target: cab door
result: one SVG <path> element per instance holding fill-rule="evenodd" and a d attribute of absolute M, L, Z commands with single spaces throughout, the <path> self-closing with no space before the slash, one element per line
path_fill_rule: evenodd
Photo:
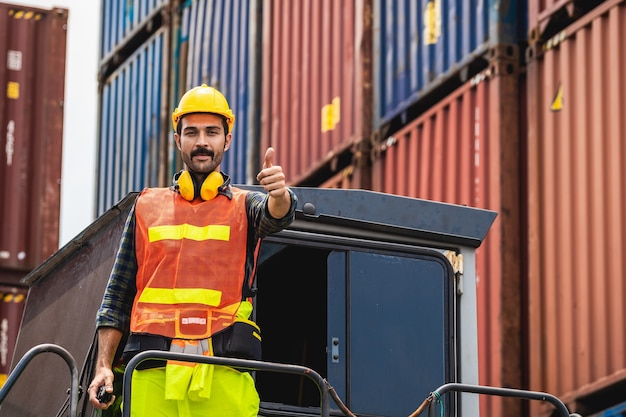
<path fill-rule="evenodd" d="M 328 380 L 348 407 L 355 413 L 385 416 L 409 416 L 433 390 L 443 384 L 454 380 L 455 367 L 454 290 L 454 274 L 448 261 L 438 252 L 432 251 L 410 254 L 350 250 L 331 252 L 328 257 L 328 319 L 327 360 Z"/>

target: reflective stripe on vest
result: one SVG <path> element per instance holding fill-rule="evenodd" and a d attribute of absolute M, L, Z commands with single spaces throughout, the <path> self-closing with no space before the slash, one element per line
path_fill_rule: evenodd
<path fill-rule="evenodd" d="M 179 304 L 187 304 L 196 303 L 211 306 L 218 306 L 221 298 L 221 292 L 216 290 L 198 288 L 178 289 L 156 288 L 145 288 L 140 296 L 138 301 L 143 303 L 164 304 L 170 305 Z"/>
<path fill-rule="evenodd" d="M 186 223 L 181 225 L 171 225 L 151 227 L 148 232 L 149 234 L 149 241 L 153 242 L 161 240 L 174 240 L 189 239 L 197 241 L 210 240 L 219 240 L 228 241 L 230 237 L 230 227 L 221 225 L 211 225 L 200 227 L 191 225 Z"/>
<path fill-rule="evenodd" d="M 246 258 L 248 223 L 245 206 L 246 191 L 233 188 L 233 199 L 221 195 L 208 202 L 196 201 L 190 202 L 168 189 L 144 189 L 138 198 L 135 208 L 136 224 L 137 290 L 131 317 L 131 332 L 158 334 L 172 338 L 195 339 L 206 338 L 232 324 L 242 299 L 242 289 L 246 266 Z"/>

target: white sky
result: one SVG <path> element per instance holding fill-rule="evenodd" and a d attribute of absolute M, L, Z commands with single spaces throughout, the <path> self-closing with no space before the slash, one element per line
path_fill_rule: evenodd
<path fill-rule="evenodd" d="M 4 4 L 17 4 L 45 9 L 61 7 L 69 10 L 67 40 L 65 91 L 63 153 L 59 247 L 63 246 L 86 228 L 94 219 L 96 143 L 97 137 L 97 101 L 98 87 L 97 76 L 99 56 L 100 16 L 101 2 L 97 0 L 26 0 L 20 1 L 0 0 Z"/>

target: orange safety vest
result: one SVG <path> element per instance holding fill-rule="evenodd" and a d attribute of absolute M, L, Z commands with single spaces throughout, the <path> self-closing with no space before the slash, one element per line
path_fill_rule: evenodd
<path fill-rule="evenodd" d="M 131 332 L 147 333 L 182 339 L 204 339 L 229 326 L 234 322 L 238 308 L 242 300 L 242 291 L 245 272 L 248 223 L 245 206 L 246 191 L 233 188 L 232 200 L 221 194 L 209 202 L 198 199 L 191 202 L 185 200 L 177 193 L 165 188 L 144 189 L 137 200 L 135 210 L 136 222 L 137 290 L 131 316 Z"/>

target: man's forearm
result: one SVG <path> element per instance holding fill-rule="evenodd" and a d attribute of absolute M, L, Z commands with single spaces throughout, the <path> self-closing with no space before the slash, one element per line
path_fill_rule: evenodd
<path fill-rule="evenodd" d="M 96 365 L 96 367 L 104 367 L 111 368 L 115 357 L 114 357 L 123 335 L 121 331 L 112 327 L 102 327 L 98 329 L 98 355 Z"/>
<path fill-rule="evenodd" d="M 291 195 L 289 191 L 285 189 L 284 193 L 281 197 L 276 197 L 272 194 L 269 195 L 268 206 L 268 210 L 271 216 L 276 219 L 280 219 L 284 217 L 289 212 L 291 205 Z"/>

